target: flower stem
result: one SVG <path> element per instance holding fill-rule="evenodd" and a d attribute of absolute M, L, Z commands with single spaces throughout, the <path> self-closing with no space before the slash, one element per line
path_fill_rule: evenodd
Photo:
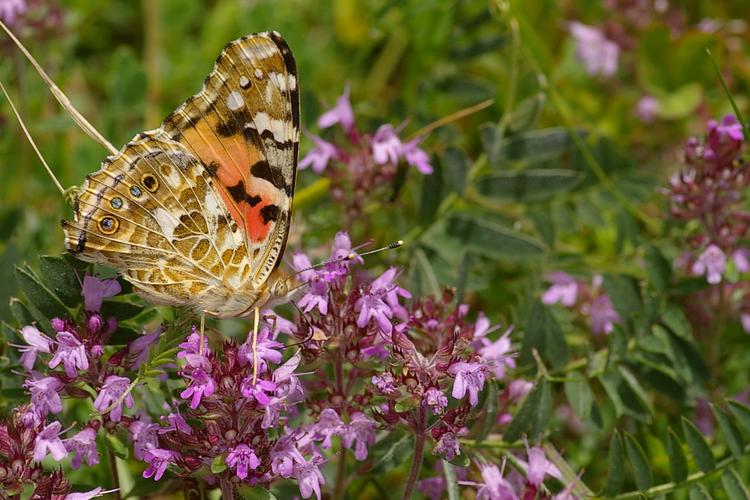
<path fill-rule="evenodd" d="M 416 437 L 412 462 L 403 498 L 405 500 L 411 499 L 416 483 L 421 471 L 424 455 L 425 433 L 425 408 L 421 404 L 417 410 L 417 416 Z"/>
<path fill-rule="evenodd" d="M 341 499 L 344 497 L 344 493 L 346 480 L 346 474 L 347 450 L 342 446 L 339 454 L 339 458 L 337 474 L 333 497 L 334 500 Z"/>
<path fill-rule="evenodd" d="M 227 500 L 234 500 L 235 496 L 235 490 L 234 486 L 229 479 L 223 476 L 219 477 L 219 483 L 221 491 L 221 498 Z"/>
<path fill-rule="evenodd" d="M 116 458 L 114 453 L 111 449 L 108 451 L 110 472 L 112 476 L 112 484 L 115 489 L 112 493 L 113 493 L 115 499 L 120 500 L 121 498 L 120 484 L 119 477 L 117 469 Z"/>

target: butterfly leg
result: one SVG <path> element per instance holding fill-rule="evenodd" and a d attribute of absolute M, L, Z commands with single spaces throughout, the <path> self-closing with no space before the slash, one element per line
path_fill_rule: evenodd
<path fill-rule="evenodd" d="M 253 332 L 252 341 L 253 363 L 253 385 L 255 385 L 257 381 L 258 370 L 257 355 L 257 338 L 259 327 L 260 316 L 260 312 L 259 308 L 255 308 Z"/>
<path fill-rule="evenodd" d="M 204 334 L 205 330 L 205 312 L 201 312 L 200 319 L 200 328 L 199 351 L 199 355 L 202 355 L 204 347 L 205 338 Z"/>

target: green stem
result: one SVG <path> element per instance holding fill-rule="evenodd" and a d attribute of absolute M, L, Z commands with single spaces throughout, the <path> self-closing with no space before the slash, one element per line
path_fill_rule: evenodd
<path fill-rule="evenodd" d="M 336 481 L 333 495 L 333 499 L 336 500 L 343 499 L 346 483 L 346 473 L 347 451 L 342 445 L 339 455 L 339 460 Z"/>
<path fill-rule="evenodd" d="M 418 478 L 421 471 L 424 455 L 425 433 L 425 426 L 426 418 L 424 405 L 420 405 L 417 411 L 417 415 L 416 436 L 413 456 L 410 470 L 403 496 L 403 500 L 409 500 L 412 496 Z"/>
<path fill-rule="evenodd" d="M 159 60 L 159 54 L 161 45 L 160 35 L 162 31 L 161 22 L 159 0 L 143 0 L 144 24 L 144 64 L 148 83 L 147 92 L 145 116 L 145 122 L 151 126 L 157 124 L 161 118 L 158 104 L 160 99 L 161 89 L 160 83 Z"/>
<path fill-rule="evenodd" d="M 112 476 L 112 483 L 115 490 L 113 493 L 115 499 L 120 500 L 121 498 L 120 484 L 119 477 L 117 469 L 116 458 L 113 451 L 110 449 L 108 453 L 110 472 Z"/>

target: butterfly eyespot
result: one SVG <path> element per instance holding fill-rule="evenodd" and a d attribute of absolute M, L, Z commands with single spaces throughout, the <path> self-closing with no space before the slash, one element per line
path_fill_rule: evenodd
<path fill-rule="evenodd" d="M 110 235 L 115 233 L 119 227 L 119 223 L 117 219 L 113 217 L 109 216 L 105 216 L 99 220 L 98 225 L 100 231 L 104 234 Z"/>
<path fill-rule="evenodd" d="M 121 198 L 119 197 L 115 197 L 110 201 L 110 205 L 115 209 L 119 209 L 123 207 L 123 202 Z"/>
<path fill-rule="evenodd" d="M 142 176 L 141 180 L 141 184 L 149 191 L 153 193 L 158 190 L 159 184 L 156 178 L 151 174 L 147 173 Z"/>
<path fill-rule="evenodd" d="M 130 193 L 135 197 L 140 197 L 142 193 L 140 187 L 134 185 L 130 187 Z"/>

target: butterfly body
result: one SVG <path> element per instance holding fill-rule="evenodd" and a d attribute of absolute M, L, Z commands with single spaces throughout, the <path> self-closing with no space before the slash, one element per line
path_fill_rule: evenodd
<path fill-rule="evenodd" d="M 117 269 L 141 296 L 156 304 L 187 306 L 216 317 L 244 317 L 264 304 L 284 301 L 296 283 L 277 269 L 284 250 L 290 223 L 298 152 L 299 110 L 296 68 L 289 48 L 277 33 L 262 33 L 243 37 L 226 45 L 200 91 L 167 117 L 160 128 L 138 134 L 115 155 L 104 160 L 100 170 L 88 176 L 76 200 L 74 221 L 63 221 L 66 248 L 83 260 L 105 264 Z"/>

